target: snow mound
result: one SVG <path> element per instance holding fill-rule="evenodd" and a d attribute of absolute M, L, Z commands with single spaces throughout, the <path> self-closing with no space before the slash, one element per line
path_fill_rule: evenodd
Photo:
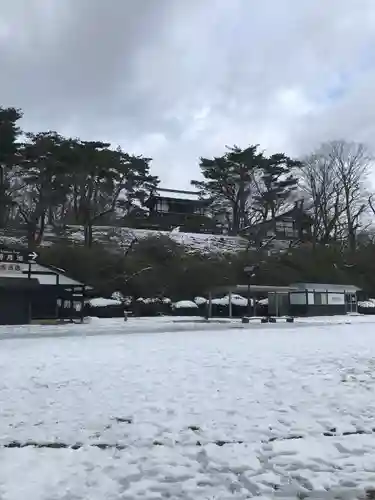
<path fill-rule="evenodd" d="M 128 306 L 131 305 L 132 301 L 132 297 L 126 296 L 124 296 L 120 291 L 116 291 L 111 295 L 111 299 L 113 299 L 121 302 Z"/>
<path fill-rule="evenodd" d="M 104 298 L 96 298 L 89 300 L 89 305 L 92 307 L 101 307 L 116 306 L 120 306 L 123 304 L 120 300 Z"/>
<path fill-rule="evenodd" d="M 358 302 L 358 306 L 364 308 L 375 308 L 375 299 L 369 299 L 366 301 L 362 301 Z"/>
<path fill-rule="evenodd" d="M 176 309 L 185 308 L 189 308 L 194 309 L 198 308 L 197 304 L 194 302 L 186 300 L 182 300 L 175 303 L 173 306 Z"/>
<path fill-rule="evenodd" d="M 234 294 L 232 294 L 231 299 L 232 306 L 233 305 L 245 307 L 248 305 L 248 300 L 240 295 Z M 221 298 L 217 298 L 212 300 L 212 304 L 217 305 L 224 306 L 228 306 L 230 302 L 230 298 L 229 295 L 227 295 Z M 250 303 L 252 304 L 252 299 L 250 299 Z"/>
<path fill-rule="evenodd" d="M 171 303 L 171 300 L 168 298 L 145 298 L 141 297 L 137 299 L 137 302 L 140 302 L 145 304 L 149 304 L 162 303 L 167 304 Z"/>
<path fill-rule="evenodd" d="M 207 303 L 207 299 L 203 297 L 199 297 L 199 296 L 194 298 L 194 302 L 199 306 L 199 305 L 203 305 Z"/>

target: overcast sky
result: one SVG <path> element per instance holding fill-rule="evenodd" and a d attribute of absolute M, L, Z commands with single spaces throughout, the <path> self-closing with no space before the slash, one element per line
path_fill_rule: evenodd
<path fill-rule="evenodd" d="M 222 154 L 226 144 L 243 146 L 258 143 L 269 152 L 281 151 L 293 155 L 304 154 L 323 140 L 343 138 L 364 141 L 375 149 L 375 0 L 0 0 L 0 105 L 21 107 L 25 112 L 24 128 L 30 130 L 56 130 L 63 134 L 109 141 L 129 151 L 152 157 L 154 171 L 167 187 L 188 188 L 190 179 L 199 176 L 198 157 Z"/>

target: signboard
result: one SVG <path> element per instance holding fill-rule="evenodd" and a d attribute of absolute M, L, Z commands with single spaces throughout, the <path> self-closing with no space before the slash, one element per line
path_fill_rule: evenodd
<path fill-rule="evenodd" d="M 10 272 L 8 273 L 17 272 L 22 273 L 24 270 L 24 266 L 20 266 L 22 265 L 17 263 L 12 264 L 8 263 L 0 263 L 0 271 L 1 273 L 6 272 L 4 273 Z"/>
<path fill-rule="evenodd" d="M 343 293 L 328 293 L 328 304 L 331 305 L 344 305 L 345 303 L 345 294 Z"/>
<path fill-rule="evenodd" d="M 24 250 L 18 250 L 7 248 L 0 248 L 0 265 L 2 262 L 7 263 L 34 263 L 39 256 L 36 252 L 32 251 Z"/>

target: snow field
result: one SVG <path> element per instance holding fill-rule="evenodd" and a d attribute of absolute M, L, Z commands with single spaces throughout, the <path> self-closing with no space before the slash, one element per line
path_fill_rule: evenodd
<path fill-rule="evenodd" d="M 68 337 L 8 339 L 4 333 L 0 345 L 0 461 L 0 492 L 3 500 L 20 500 L 28 496 L 36 500 L 101 499 L 218 499 L 245 499 L 259 496 L 270 498 L 360 498 L 366 488 L 375 486 L 374 390 L 375 386 L 375 323 L 355 316 L 347 318 L 321 318 L 292 325 L 251 328 L 199 331 L 128 335 L 98 335 L 121 325 L 114 320 L 93 321 L 90 325 L 69 325 L 71 329 L 90 328 L 94 335 Z M 83 444 L 78 450 L 27 447 L 15 450 L 3 447 L 15 442 Z M 104 451 L 93 446 L 98 443 L 113 446 Z M 45 327 L 52 334 L 60 327 Z M 168 321 L 160 319 L 160 324 L 169 325 Z"/>

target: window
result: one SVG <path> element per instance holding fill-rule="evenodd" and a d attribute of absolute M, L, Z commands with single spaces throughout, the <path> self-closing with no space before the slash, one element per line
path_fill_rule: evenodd
<path fill-rule="evenodd" d="M 289 237 L 296 237 L 298 235 L 296 230 L 295 230 L 292 228 L 285 228 L 285 235 Z"/>
<path fill-rule="evenodd" d="M 285 220 L 281 220 L 276 222 L 276 231 L 279 233 L 283 233 L 286 237 L 290 237 L 293 238 L 298 236 L 298 232 L 294 227 L 294 222 L 292 221 Z"/>
<path fill-rule="evenodd" d="M 204 207 L 200 206 L 198 206 L 194 208 L 194 214 L 203 215 L 204 215 L 205 211 Z"/>
<path fill-rule="evenodd" d="M 317 305 L 328 305 L 327 292 L 315 292 L 314 295 L 314 304 Z"/>
<path fill-rule="evenodd" d="M 306 294 L 303 290 L 303 292 L 294 292 L 290 293 L 289 298 L 290 296 L 290 304 L 295 305 L 306 305 Z"/>
<path fill-rule="evenodd" d="M 183 201 L 174 200 L 169 202 L 169 211 L 176 214 L 191 214 L 192 212 L 192 207 L 190 204 Z"/>
<path fill-rule="evenodd" d="M 288 229 L 293 229 L 293 222 L 291 221 L 277 221 L 276 224 L 276 230 L 280 231 L 284 231 Z"/>
<path fill-rule="evenodd" d="M 156 210 L 159 212 L 168 212 L 169 210 L 169 205 L 167 201 L 163 199 L 157 199 L 156 206 Z"/>

